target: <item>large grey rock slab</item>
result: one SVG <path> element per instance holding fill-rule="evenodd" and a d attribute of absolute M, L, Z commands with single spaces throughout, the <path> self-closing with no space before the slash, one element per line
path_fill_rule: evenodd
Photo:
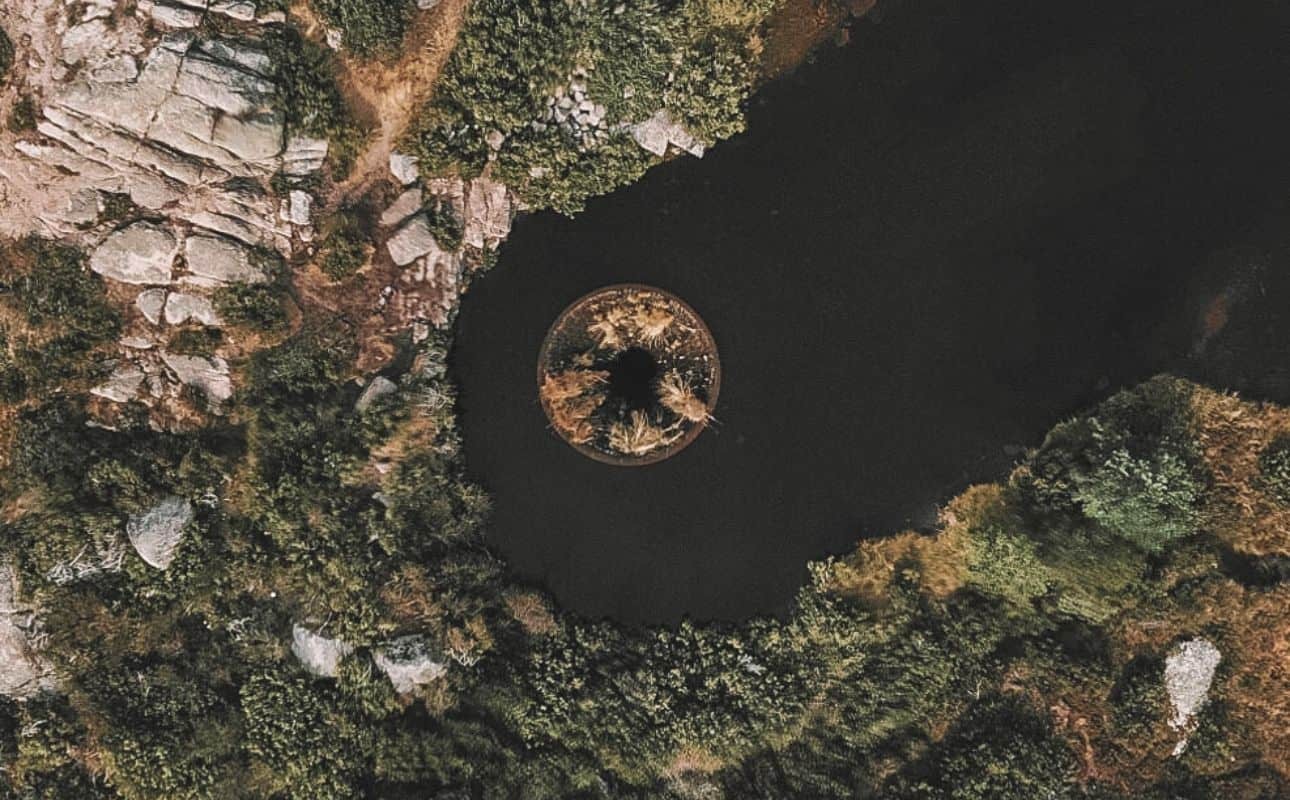
<path fill-rule="evenodd" d="M 90 389 L 91 394 L 114 402 L 123 403 L 135 397 L 145 378 L 143 370 L 137 365 L 130 363 L 125 363 L 117 367 L 106 381 Z"/>
<path fill-rule="evenodd" d="M 190 320 L 206 326 L 218 327 L 223 324 L 211 301 L 204 297 L 178 292 L 174 292 L 169 295 L 165 303 L 165 321 L 170 324 L 181 324 Z"/>
<path fill-rule="evenodd" d="M 337 674 L 340 661 L 354 651 L 352 646 L 340 640 L 327 638 L 317 634 L 296 623 L 293 627 L 291 650 L 308 672 L 317 676 L 334 678 Z"/>
<path fill-rule="evenodd" d="M 198 356 L 183 355 L 161 352 L 161 359 L 173 371 L 180 382 L 198 389 L 202 392 L 214 407 L 232 397 L 232 384 L 227 363 L 219 357 L 209 359 Z"/>
<path fill-rule="evenodd" d="M 445 327 L 459 302 L 463 264 L 461 256 L 457 253 L 446 251 L 437 246 L 401 273 L 394 292 L 388 302 L 392 318 L 402 325 L 429 322 L 438 327 Z"/>
<path fill-rule="evenodd" d="M 144 562 L 158 569 L 166 569 L 173 561 L 184 530 L 193 519 L 194 513 L 191 502 L 184 498 L 172 496 L 165 498 L 147 511 L 130 517 L 127 523 L 127 537 Z"/>
<path fill-rule="evenodd" d="M 39 656 L 32 644 L 29 634 L 34 622 L 34 613 L 19 602 L 19 589 L 16 574 L 9 564 L 0 564 L 0 695 L 18 699 L 24 699 L 53 688 L 55 684 L 51 668 L 47 662 Z"/>
<path fill-rule="evenodd" d="M 185 244 L 185 259 L 188 272 L 209 285 L 218 285 L 237 282 L 250 283 L 259 283 L 267 281 L 268 277 L 260 268 L 253 263 L 251 252 L 247 247 L 229 238 L 203 235 L 189 236 Z"/>
<path fill-rule="evenodd" d="M 111 234 L 96 249 L 90 258 L 90 266 L 93 271 L 105 277 L 131 284 L 167 284 L 171 279 L 172 265 L 178 249 L 175 236 L 165 229 L 151 223 L 139 222 Z"/>
<path fill-rule="evenodd" d="M 447 672 L 446 661 L 424 636 L 412 635 L 396 639 L 376 649 L 374 656 L 375 663 L 389 678 L 396 691 L 402 694 L 409 694 L 445 676 Z"/>
<path fill-rule="evenodd" d="M 401 222 L 422 209 L 423 200 L 420 188 L 412 188 L 402 193 L 383 213 L 379 221 L 381 226 L 389 227 Z"/>
<path fill-rule="evenodd" d="M 407 220 L 387 242 L 387 248 L 394 263 L 400 266 L 405 266 L 436 249 L 438 246 L 430 227 L 427 214 L 419 213 Z"/>

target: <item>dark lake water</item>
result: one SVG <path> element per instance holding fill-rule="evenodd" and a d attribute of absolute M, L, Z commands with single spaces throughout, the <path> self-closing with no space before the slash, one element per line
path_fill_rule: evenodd
<path fill-rule="evenodd" d="M 454 355 L 469 466 L 497 502 L 489 537 L 521 576 L 544 585 L 572 611 L 636 622 L 724 618 L 783 611 L 804 579 L 806 561 L 849 550 L 858 538 L 933 524 L 937 505 L 970 483 L 999 478 L 1052 424 L 1127 384 L 1168 369 L 1269 398 L 1290 399 L 1286 230 L 1290 228 L 1288 15 L 1274 2 L 1082 2 L 920 0 L 894 5 L 881 20 L 858 23 L 852 42 L 766 88 L 752 103 L 749 132 L 713 149 L 704 159 L 673 160 L 628 189 L 596 200 L 574 221 L 546 213 L 519 219 L 495 270 L 476 282 L 463 302 Z M 716 426 L 672 460 L 642 469 L 607 466 L 581 457 L 549 431 L 536 397 L 535 362 L 544 332 L 565 305 L 593 288 L 617 282 L 644 282 L 678 293 L 704 317 L 720 345 L 724 375 Z"/>

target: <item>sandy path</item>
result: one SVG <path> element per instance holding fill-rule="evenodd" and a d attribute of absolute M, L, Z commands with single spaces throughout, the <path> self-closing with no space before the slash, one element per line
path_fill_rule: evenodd
<path fill-rule="evenodd" d="M 403 46 L 397 60 L 364 59 L 342 52 L 340 86 L 346 100 L 357 115 L 374 127 L 348 178 L 334 186 L 325 199 L 325 207 L 332 208 L 361 195 L 387 174 L 389 157 L 397 141 L 432 94 L 439 74 L 452 50 L 466 17 L 470 0 L 444 0 L 432 10 L 417 13 L 405 37 Z M 311 38 L 321 39 L 326 27 L 304 2 L 296 2 L 291 12 Z"/>

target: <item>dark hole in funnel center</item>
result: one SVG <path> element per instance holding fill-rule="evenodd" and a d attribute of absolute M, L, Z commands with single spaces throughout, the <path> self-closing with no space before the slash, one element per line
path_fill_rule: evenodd
<path fill-rule="evenodd" d="M 624 401 L 629 409 L 640 410 L 650 408 L 655 402 L 654 380 L 657 374 L 657 364 L 653 356 L 647 351 L 638 347 L 632 347 L 620 353 L 609 366 L 609 386 L 611 395 Z"/>

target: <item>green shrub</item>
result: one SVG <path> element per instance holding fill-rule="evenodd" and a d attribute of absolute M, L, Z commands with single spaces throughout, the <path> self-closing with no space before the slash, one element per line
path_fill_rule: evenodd
<path fill-rule="evenodd" d="M 121 317 L 107 301 L 102 280 L 84 268 L 80 250 L 31 237 L 16 244 L 0 247 L 0 304 L 25 323 L 7 328 L 0 324 L 0 401 L 13 403 L 71 381 L 97 377 L 103 370 L 103 363 L 94 357 L 101 346 L 114 339 L 120 330 Z"/>
<path fill-rule="evenodd" d="M 353 775 L 365 768 L 363 743 L 350 726 L 327 707 L 334 700 L 332 693 L 318 683 L 311 683 L 302 676 L 263 672 L 251 676 L 241 688 L 240 695 L 246 727 L 246 750 L 268 766 L 286 797 L 303 800 L 341 800 L 362 797 Z"/>
<path fill-rule="evenodd" d="M 14 64 L 15 54 L 15 50 L 12 42 L 2 28 L 0 30 L 0 88 L 5 85 Z"/>
<path fill-rule="evenodd" d="M 139 209 L 128 193 L 105 192 L 101 194 L 103 201 L 103 208 L 98 221 L 103 222 L 117 223 L 132 217 L 138 213 Z"/>
<path fill-rule="evenodd" d="M 7 125 L 10 131 L 16 133 L 34 131 L 37 126 L 37 109 L 33 98 L 29 95 L 23 95 L 15 103 L 7 119 Z"/>
<path fill-rule="evenodd" d="M 369 56 L 394 51 L 401 42 L 410 20 L 413 8 L 412 0 L 314 0 L 313 5 L 325 20 L 343 32 L 343 44 L 360 55 Z"/>
<path fill-rule="evenodd" d="M 426 208 L 431 231 L 438 245 L 447 251 L 455 251 L 461 247 L 464 233 L 463 221 L 459 219 L 456 213 L 446 201 L 437 200 Z"/>
<path fill-rule="evenodd" d="M 1015 695 L 986 697 L 968 709 L 952 729 L 922 761 L 894 780 L 889 790 L 889 797 L 913 800 L 1023 800 L 1072 798 L 1076 792 L 1069 782 L 1075 771 L 1077 761 L 1067 745 L 1055 736 L 1048 719 Z"/>
<path fill-rule="evenodd" d="M 0 288 L 23 313 L 28 323 L 34 326 L 55 323 L 62 329 L 75 331 L 93 340 L 104 340 L 115 336 L 120 326 L 120 317 L 105 300 L 102 279 L 85 269 L 83 255 L 79 249 L 32 237 L 7 252 L 0 251 Z"/>
<path fill-rule="evenodd" d="M 288 319 L 281 289 L 271 284 L 235 284 L 219 289 L 214 298 L 214 304 L 221 317 L 229 323 L 267 332 L 275 332 L 285 329 Z"/>
<path fill-rule="evenodd" d="M 1057 426 L 1030 460 L 1021 488 L 1035 510 L 1042 514 L 1081 514 L 1108 531 L 1146 551 L 1158 551 L 1170 541 L 1196 532 L 1203 482 L 1199 449 L 1191 426 L 1190 391 L 1182 382 L 1169 378 L 1159 378 L 1111 397 L 1091 414 Z"/>
<path fill-rule="evenodd" d="M 342 280 L 356 273 L 366 262 L 368 255 L 368 237 L 356 211 L 344 210 L 336 215 L 330 226 L 330 230 L 321 245 L 321 253 L 320 266 L 324 273 L 334 280 Z"/>
<path fill-rule="evenodd" d="M 341 175 L 348 172 L 361 141 L 362 132 L 345 103 L 337 83 L 337 68 L 334 54 L 328 49 L 304 38 L 292 26 L 276 26 L 266 37 L 269 52 L 274 64 L 274 82 L 278 92 L 277 107 L 283 109 L 287 128 L 293 134 L 328 139 L 330 144 L 328 157 L 335 173 Z"/>
<path fill-rule="evenodd" d="M 1260 453 L 1259 460 L 1262 484 L 1267 492 L 1281 502 L 1290 504 L 1290 435 L 1284 435 L 1277 438 Z"/>
<path fill-rule="evenodd" d="M 1038 555 L 1036 542 L 1028 537 L 993 525 L 984 529 L 972 531 L 969 553 L 969 582 L 984 593 L 1003 598 L 1019 608 L 1027 608 L 1033 600 L 1045 594 L 1050 579 L 1045 566 Z"/>
<path fill-rule="evenodd" d="M 166 346 L 170 352 L 207 358 L 213 356 L 224 341 L 224 335 L 219 328 L 198 325 L 180 328 L 171 335 Z"/>
<path fill-rule="evenodd" d="M 1110 698 L 1114 715 L 1113 721 L 1118 735 L 1130 737 L 1150 737 L 1154 729 L 1163 724 L 1168 714 L 1168 701 L 1163 679 L 1164 671 L 1163 659 L 1152 656 L 1140 656 L 1132 660 L 1125 666 L 1112 690 Z"/>

